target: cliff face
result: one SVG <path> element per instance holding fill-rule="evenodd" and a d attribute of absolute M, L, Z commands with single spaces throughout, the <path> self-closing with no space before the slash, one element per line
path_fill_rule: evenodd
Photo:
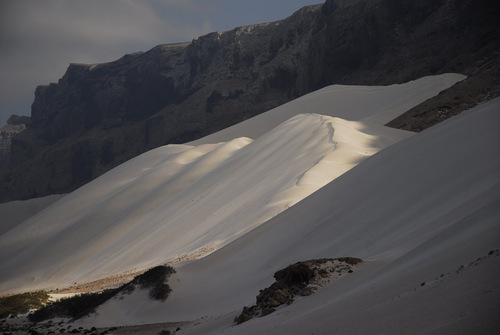
<path fill-rule="evenodd" d="M 183 44 L 160 45 L 147 52 L 127 55 L 114 62 L 94 65 L 72 64 L 58 83 L 37 87 L 29 128 L 12 139 L 11 169 L 5 173 L 0 182 L 0 201 L 31 197 L 71 191 L 117 165 L 147 150 L 164 144 L 190 141 L 251 117 L 323 86 L 336 83 L 351 84 L 386 84 L 403 82 L 427 75 L 448 72 L 459 72 L 474 76 L 480 76 L 479 63 L 495 66 L 498 50 L 498 2 L 486 0 L 328 0 L 322 5 L 305 7 L 283 21 L 242 27 L 223 33 L 215 32 Z"/>
<path fill-rule="evenodd" d="M 30 118 L 26 116 L 11 115 L 7 121 L 7 125 L 3 126 L 0 130 L 0 171 L 10 168 L 11 148 L 11 142 L 13 137 L 26 129 L 26 125 L 30 123 Z"/>

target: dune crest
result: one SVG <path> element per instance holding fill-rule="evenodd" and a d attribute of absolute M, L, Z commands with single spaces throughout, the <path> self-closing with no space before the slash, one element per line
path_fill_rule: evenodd
<path fill-rule="evenodd" d="M 317 114 L 298 114 L 254 141 L 244 137 L 216 144 L 184 145 L 167 146 L 153 150 L 126 163 L 69 195 L 46 210 L 12 229 L 0 238 L 1 258 L 0 275 L 2 292 L 62 287 L 138 270 L 178 259 L 198 258 L 214 251 L 292 206 L 379 150 L 377 130 L 361 123 Z M 391 138 L 396 141 L 407 136 L 405 132 L 394 132 Z M 202 255 L 198 250 L 207 250 Z"/>

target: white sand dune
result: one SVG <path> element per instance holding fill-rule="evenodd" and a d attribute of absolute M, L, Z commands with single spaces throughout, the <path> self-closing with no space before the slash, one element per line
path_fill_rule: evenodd
<path fill-rule="evenodd" d="M 313 113 L 332 116 L 354 121 L 370 122 L 370 126 L 381 125 L 426 99 L 435 95 L 458 81 L 463 80 L 465 76 L 457 74 L 447 74 L 439 76 L 425 77 L 402 85 L 380 86 L 356 86 L 332 85 L 307 95 L 255 117 L 216 133 L 190 143 L 191 145 L 208 144 L 231 141 L 236 138 L 242 137 L 257 138 L 282 123 L 300 113 Z M 0 205 L 0 215 L 2 219 L 0 223 L 0 232 L 5 232 L 19 223 L 27 219 L 52 203 L 49 199 L 58 199 L 53 197 L 38 199 L 32 199 L 26 202 L 18 201 Z M 383 146 L 391 145 L 390 141 Z M 370 119 L 374 115 L 379 117 Z"/>
<path fill-rule="evenodd" d="M 59 287 L 83 280 L 88 281 L 119 273 L 150 267 L 178 257 L 197 257 L 212 251 L 259 225 L 304 198 L 380 149 L 375 136 L 362 133 L 360 124 L 335 118 L 313 114 L 296 116 L 255 141 L 243 138 L 217 144 L 192 146 L 180 145 L 163 147 L 136 158 L 86 186 L 67 196 L 54 206 L 5 233 L 0 240 L 1 256 L 0 276 L 2 290 L 49 287 Z M 403 131 L 394 141 L 407 136 Z"/>
<path fill-rule="evenodd" d="M 26 221 L 13 225 L 0 236 L 0 293 L 47 287 L 59 287 L 152 266 L 179 257 L 194 259 L 177 266 L 177 273 L 170 280 L 173 291 L 165 303 L 152 302 L 142 290 L 104 304 L 95 315 L 76 322 L 84 326 L 108 326 L 175 321 L 192 321 L 182 334 L 314 334 L 493 333 L 499 329 L 500 293 L 498 282 L 500 271 L 500 252 L 489 252 L 500 248 L 500 98 L 486 103 L 416 135 L 380 126 L 385 122 L 464 77 L 452 74 L 425 78 L 407 84 L 384 87 L 329 87 L 188 145 L 165 146 L 139 156 L 67 196 Z M 299 260 L 346 256 L 359 257 L 367 261 L 355 270 L 311 296 L 304 297 L 270 315 L 236 326 L 232 321 L 244 305 L 252 305 L 259 290 L 271 284 L 273 272 Z"/>
<path fill-rule="evenodd" d="M 0 235 L 1 235 L 44 209 L 62 198 L 65 195 L 52 195 L 44 197 L 25 200 L 13 201 L 1 204 L 0 205 L 0 215 L 1 219 L 0 226 Z"/>
<path fill-rule="evenodd" d="M 185 145 L 170 145 L 150 151 L 120 166 L 62 199 L 42 212 L 7 231 L 0 238 L 0 292 L 7 292 L 68 286 L 76 282 L 86 282 L 109 276 L 142 269 L 178 258 L 198 258 L 221 247 L 265 222 L 323 186 L 379 150 L 409 136 L 410 133 L 387 128 L 370 121 L 358 122 L 314 114 L 301 114 L 307 104 L 306 112 L 329 111 L 330 115 L 350 115 L 352 119 L 377 117 L 397 109 L 401 112 L 465 77 L 460 75 L 449 74 L 433 77 L 428 77 L 402 85 L 375 88 L 336 86 L 312 94 L 289 104 L 286 108 L 276 109 L 258 117 L 260 121 L 248 120 L 245 127 L 252 135 L 268 130 L 254 141 L 245 137 L 238 137 L 229 141 L 212 144 Z M 275 127 L 272 120 L 286 121 Z"/>
<path fill-rule="evenodd" d="M 346 120 L 367 122 L 371 125 L 375 124 L 382 125 L 386 123 L 424 101 L 436 95 L 443 90 L 466 78 L 464 75 L 450 73 L 441 75 L 424 77 L 401 85 L 379 86 L 361 86 L 331 85 L 301 97 L 257 116 L 195 141 L 188 143 L 193 145 L 221 142 L 244 136 L 255 139 L 299 113 L 313 113 L 341 118 Z"/>
<path fill-rule="evenodd" d="M 79 322 L 83 324 L 116 324 L 195 320 L 192 326 L 183 330 L 182 334 L 407 334 L 453 334 L 494 333 L 499 330 L 500 292 L 498 282 L 500 271 L 500 257 L 495 253 L 488 257 L 489 251 L 500 248 L 500 98 L 479 106 L 452 119 L 398 143 L 365 160 L 335 180 L 287 210 L 207 257 L 181 266 L 170 282 L 174 291 L 164 304 L 149 301 L 143 291 L 137 291 L 121 300 L 110 301 L 99 310 L 99 315 Z M 367 260 L 355 272 L 322 289 L 319 293 L 298 299 L 293 305 L 282 307 L 273 314 L 236 326 L 232 321 L 244 305 L 252 305 L 259 290 L 271 284 L 274 271 L 299 260 L 340 256 L 354 256 Z"/>

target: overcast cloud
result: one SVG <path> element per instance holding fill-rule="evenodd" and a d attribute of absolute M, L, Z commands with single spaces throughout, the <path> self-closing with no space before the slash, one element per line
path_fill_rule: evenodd
<path fill-rule="evenodd" d="M 154 0 L 0 0 L 0 128 L 11 114 L 30 115 L 30 107 L 33 100 L 36 86 L 56 82 L 64 73 L 70 63 L 100 63 L 115 60 L 128 53 L 146 51 L 159 44 L 189 41 L 201 35 L 214 31 L 224 31 L 243 25 L 272 21 L 284 18 L 303 6 L 323 2 L 319 0 Z"/>

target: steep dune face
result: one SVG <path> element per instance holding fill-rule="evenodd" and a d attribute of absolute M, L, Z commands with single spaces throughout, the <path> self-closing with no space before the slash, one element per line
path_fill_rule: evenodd
<path fill-rule="evenodd" d="M 378 153 L 289 209 L 207 257 L 180 267 L 173 283 L 174 289 L 166 304 L 151 304 L 140 291 L 127 298 L 109 302 L 99 310 L 99 316 L 86 319 L 82 323 L 110 325 L 124 322 L 148 322 L 186 320 L 197 320 L 189 331 L 193 334 L 261 334 L 266 333 L 281 334 L 335 331 L 345 334 L 376 333 L 396 334 L 418 330 L 423 333 L 492 332 L 498 327 L 498 273 L 500 266 L 497 248 L 500 244 L 500 157 L 493 153 L 500 152 L 499 117 L 500 100 L 496 99 L 447 122 L 416 135 Z M 258 291 L 271 283 L 274 271 L 299 260 L 345 255 L 356 256 L 368 261 L 358 271 L 326 287 L 318 294 L 305 298 L 270 315 L 235 326 L 232 321 L 244 305 L 251 305 Z"/>
<path fill-rule="evenodd" d="M 145 268 L 171 260 L 198 258 L 217 249 L 268 220 L 312 193 L 376 152 L 412 134 L 384 127 L 372 119 L 395 111 L 400 113 L 465 77 L 449 74 L 425 78 L 405 84 L 382 87 L 360 87 L 334 86 L 311 94 L 239 125 L 243 134 L 255 136 L 256 141 L 242 137 L 214 144 L 208 136 L 195 145 L 169 145 L 148 152 L 120 166 L 69 195 L 36 216 L 0 236 L 1 257 L 0 282 L 2 292 L 49 287 L 60 287 Z M 235 129 L 228 129 L 215 135 L 225 138 L 234 133 Z M 332 115 L 346 116 L 366 121 L 346 121 Z M 327 112 L 330 116 L 300 113 L 305 112 Z"/>
<path fill-rule="evenodd" d="M 385 128 L 380 124 L 444 84 L 449 85 L 463 76 L 448 75 L 382 88 L 332 86 L 238 125 L 246 136 L 211 144 L 211 136 L 189 145 L 169 145 L 148 152 L 120 166 L 55 203 L 37 215 L 0 235 L 0 291 L 5 292 L 62 286 L 147 267 L 178 258 L 192 260 L 177 266 L 177 273 L 169 281 L 173 291 L 165 303 L 151 302 L 141 289 L 101 306 L 97 314 L 78 321 L 79 326 L 108 326 L 188 320 L 196 322 L 184 326 L 189 334 L 281 334 L 335 331 L 347 334 L 372 333 L 398 333 L 420 329 L 423 333 L 492 332 L 499 326 L 495 312 L 500 308 L 497 279 L 500 266 L 500 169 L 499 98 L 491 101 L 418 134 Z M 244 305 L 251 305 L 260 289 L 270 285 L 274 271 L 301 260 L 344 256 L 358 257 L 366 261 L 353 273 L 342 277 L 315 294 L 278 309 L 274 314 L 236 326 L 232 321 Z M 235 132 L 236 126 L 214 135 L 224 138 Z M 300 114 L 305 110 L 331 113 L 327 116 L 313 113 Z M 357 121 L 331 116 L 356 115 Z"/>
<path fill-rule="evenodd" d="M 454 73 L 447 73 L 441 75 L 424 77 L 402 84 L 383 86 L 367 86 L 333 85 L 315 91 L 254 117 L 197 140 L 190 142 L 190 144 L 202 144 L 228 141 L 234 138 L 244 136 L 252 138 L 256 138 L 299 113 L 313 113 L 335 117 L 353 121 L 370 122 L 371 126 L 381 126 L 385 123 L 410 109 L 435 96 L 459 82 L 465 80 L 466 76 Z M 385 127 L 385 132 L 391 132 L 390 128 Z"/>
<path fill-rule="evenodd" d="M 0 210 L 2 221 L 0 227 L 0 235 L 6 232 L 44 209 L 62 198 L 65 195 L 53 195 L 46 197 L 21 201 L 14 201 L 2 204 L 0 204 Z"/>
<path fill-rule="evenodd" d="M 196 258 L 217 249 L 273 217 L 323 186 L 380 149 L 376 135 L 363 133 L 364 126 L 358 123 L 316 114 L 301 114 L 289 120 L 254 141 L 248 138 L 240 138 L 227 142 L 194 146 L 180 145 L 161 147 L 132 160 L 66 197 L 45 211 L 4 234 L 0 239 L 2 291 L 64 286 L 76 282 L 87 281 L 134 270 L 139 270 L 181 257 Z M 404 132 L 392 134 L 394 142 L 409 135 Z"/>
<path fill-rule="evenodd" d="M 198 258 L 217 249 L 266 221 L 306 197 L 371 155 L 411 134 L 381 126 L 377 121 L 388 113 L 401 112 L 464 78 L 460 75 L 450 74 L 424 78 L 407 84 L 382 87 L 361 87 L 333 86 L 316 92 L 243 123 L 237 127 L 245 135 L 255 136 L 255 142 L 245 136 L 211 145 L 211 136 L 194 145 L 169 145 L 148 152 L 120 166 L 62 199 L 36 216 L 0 236 L 1 257 L 0 286 L 3 292 L 49 287 L 60 287 L 145 268 L 171 260 Z M 315 111 L 365 120 L 349 121 L 335 117 L 300 113 Z M 234 133 L 235 129 L 231 128 L 214 135 L 224 139 Z"/>

